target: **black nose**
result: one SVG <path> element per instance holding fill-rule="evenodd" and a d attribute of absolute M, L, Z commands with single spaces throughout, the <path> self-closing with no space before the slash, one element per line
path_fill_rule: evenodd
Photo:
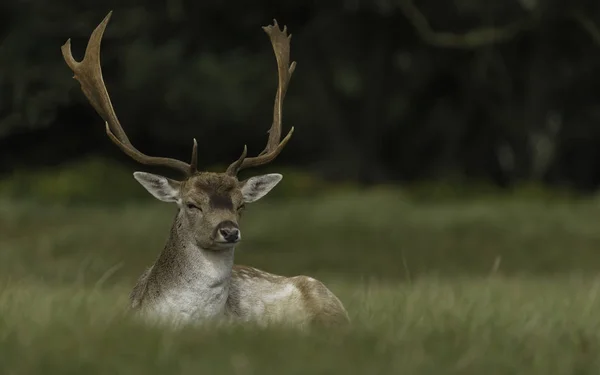
<path fill-rule="evenodd" d="M 238 241 L 240 237 L 240 233 L 239 229 L 232 227 L 225 227 L 219 229 L 219 232 L 223 239 L 228 242 L 233 243 Z"/>

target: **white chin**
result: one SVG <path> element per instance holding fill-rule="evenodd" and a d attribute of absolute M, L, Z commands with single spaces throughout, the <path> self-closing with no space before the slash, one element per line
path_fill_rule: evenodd
<path fill-rule="evenodd" d="M 237 243 L 225 242 L 214 242 L 212 246 L 210 247 L 216 250 L 229 249 L 234 247 Z"/>

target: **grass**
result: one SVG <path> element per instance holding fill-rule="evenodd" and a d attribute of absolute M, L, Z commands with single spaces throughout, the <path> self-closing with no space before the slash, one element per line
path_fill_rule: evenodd
<path fill-rule="evenodd" d="M 127 294 L 141 271 L 155 259 L 165 241 L 175 208 L 152 200 L 117 206 L 55 206 L 5 200 L 0 203 L 0 374 L 316 374 L 597 374 L 600 369 L 600 257 L 599 204 L 594 201 L 540 201 L 512 198 L 430 203 L 407 201 L 400 192 L 390 189 L 284 201 L 266 198 L 248 209 L 243 220 L 244 242 L 237 251 L 237 262 L 288 275 L 306 274 L 320 278 L 343 300 L 354 322 L 351 331 L 300 333 L 280 328 L 261 330 L 250 328 L 199 328 L 174 331 L 145 326 L 127 314 Z"/>

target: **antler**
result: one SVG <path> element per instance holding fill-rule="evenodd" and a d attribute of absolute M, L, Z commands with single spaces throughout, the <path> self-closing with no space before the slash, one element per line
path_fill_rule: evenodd
<path fill-rule="evenodd" d="M 264 165 L 274 160 L 279 154 L 290 139 L 294 130 L 294 126 L 280 143 L 281 136 L 282 114 L 282 104 L 285 97 L 290 80 L 296 66 L 296 62 L 289 63 L 290 46 L 291 34 L 287 35 L 287 28 L 285 25 L 281 31 L 277 22 L 278 21 L 274 20 L 274 25 L 264 26 L 263 30 L 269 35 L 273 48 L 277 62 L 278 74 L 279 79 L 278 83 L 278 87 L 275 99 L 272 125 L 269 131 L 269 136 L 267 144 L 264 150 L 256 157 L 247 158 L 247 148 L 245 145 L 241 157 L 228 167 L 226 173 L 235 176 L 242 169 Z"/>
<path fill-rule="evenodd" d="M 74 73 L 74 78 L 79 81 L 83 92 L 93 107 L 105 122 L 107 135 L 123 152 L 138 162 L 145 165 L 164 166 L 180 171 L 189 176 L 195 173 L 197 168 L 197 143 L 194 138 L 191 164 L 176 159 L 150 156 L 142 153 L 133 146 L 124 131 L 117 117 L 113 107 L 103 79 L 100 61 L 100 47 L 104 31 L 112 14 L 112 10 L 92 33 L 85 51 L 84 59 L 80 62 L 76 61 L 72 55 L 70 39 L 60 48 L 67 64 Z"/>

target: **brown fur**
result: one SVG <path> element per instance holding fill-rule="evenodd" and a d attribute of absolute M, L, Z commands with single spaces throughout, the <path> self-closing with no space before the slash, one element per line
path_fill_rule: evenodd
<path fill-rule="evenodd" d="M 312 312 L 311 323 L 316 325 L 340 327 L 350 324 L 350 319 L 341 302 L 322 282 L 307 276 L 297 276 L 290 279 L 301 292 L 307 310 Z"/>
<path fill-rule="evenodd" d="M 240 215 L 239 209 L 243 204 L 242 184 L 237 179 L 224 174 L 204 172 L 199 173 L 180 183 L 181 207 L 173 223 L 168 241 L 154 265 L 146 270 L 141 276 L 130 294 L 131 308 L 142 309 L 147 305 L 151 305 L 160 299 L 162 293 L 194 283 L 195 276 L 189 253 L 185 251 L 186 244 L 191 240 L 200 244 L 202 249 L 209 249 L 207 256 L 219 257 L 220 249 L 210 250 L 210 246 L 203 244 L 208 233 L 213 233 L 213 227 L 224 221 L 232 221 L 236 226 Z M 306 323 L 330 326 L 347 325 L 350 320 L 340 300 L 318 280 L 305 276 L 286 277 L 269 273 L 249 266 L 233 265 L 233 257 L 231 261 L 230 276 L 225 280 L 215 280 L 216 285 L 228 283 L 224 314 L 229 317 L 243 320 L 252 319 L 241 304 L 242 298 L 247 298 L 250 286 L 260 295 L 263 286 L 269 290 L 285 290 L 286 285 L 292 285 L 296 291 L 290 290 L 290 299 L 282 300 L 284 309 L 293 315 L 300 314 Z M 186 211 L 186 202 L 192 202 L 203 210 L 202 217 L 196 216 L 193 210 Z"/>
<path fill-rule="evenodd" d="M 146 293 L 147 287 L 148 277 L 154 267 L 152 266 L 147 268 L 138 279 L 134 287 L 129 296 L 131 304 L 131 307 L 135 309 L 140 307 L 144 297 Z"/>
<path fill-rule="evenodd" d="M 234 265 L 232 272 L 232 278 L 243 279 L 260 279 L 275 283 L 281 284 L 292 283 L 300 292 L 305 309 L 310 312 L 310 324 L 335 327 L 346 326 L 350 323 L 350 319 L 341 302 L 323 283 L 311 277 L 305 276 L 286 277 L 269 273 L 256 268 L 242 265 Z M 232 296 L 230 310 L 235 313 L 238 302 L 236 296 Z"/>
<path fill-rule="evenodd" d="M 278 280 L 282 277 L 265 272 L 256 268 L 242 265 L 234 265 L 232 272 L 232 277 L 235 277 L 243 279 L 245 278 L 247 279 L 258 278 L 266 280 L 273 282 L 280 281 Z"/>

